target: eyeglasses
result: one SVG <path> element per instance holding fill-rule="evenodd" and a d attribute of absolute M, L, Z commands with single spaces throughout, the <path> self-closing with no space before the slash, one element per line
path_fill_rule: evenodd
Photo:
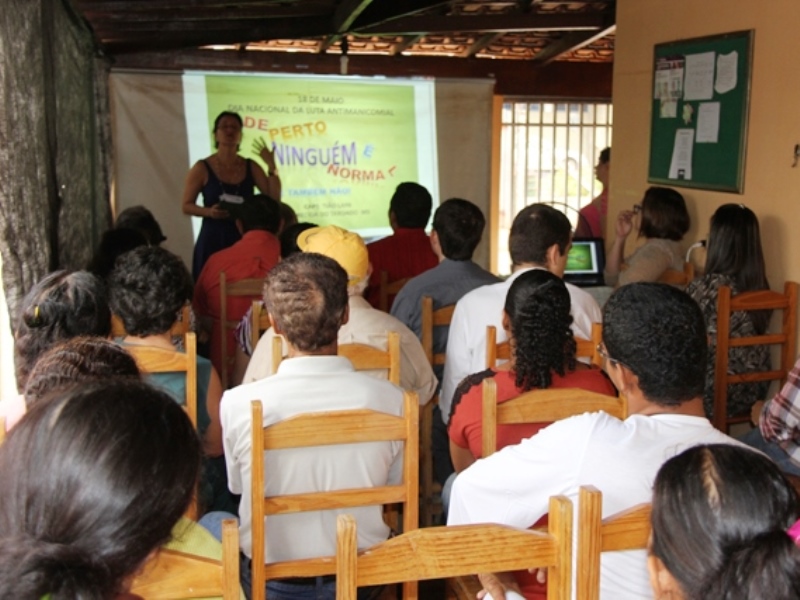
<path fill-rule="evenodd" d="M 613 365 L 618 365 L 626 367 L 630 370 L 630 367 L 629 367 L 620 361 L 611 357 L 608 353 L 604 343 L 600 342 L 597 346 L 596 349 L 598 353 L 602 358 L 604 362 L 607 362 Z"/>
<path fill-rule="evenodd" d="M 638 214 L 641 213 L 642 209 L 642 205 L 638 204 L 635 204 L 633 207 L 633 212 L 634 214 Z"/>

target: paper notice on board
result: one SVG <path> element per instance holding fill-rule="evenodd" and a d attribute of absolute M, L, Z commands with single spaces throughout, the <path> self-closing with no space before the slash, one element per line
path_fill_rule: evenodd
<path fill-rule="evenodd" d="M 673 151 L 668 177 L 669 179 L 692 180 L 692 157 L 695 129 L 678 129 L 676 133 Z"/>
<path fill-rule="evenodd" d="M 718 139 L 720 122 L 720 102 L 707 102 L 699 104 L 696 139 L 697 143 L 717 143 Z"/>
<path fill-rule="evenodd" d="M 715 88 L 716 93 L 723 94 L 732 90 L 737 86 L 738 51 L 733 51 L 725 55 L 719 55 L 717 58 L 717 68 Z"/>
<path fill-rule="evenodd" d="M 714 82 L 714 72 L 715 52 L 686 55 L 685 62 L 684 100 L 709 100 L 713 98 Z"/>

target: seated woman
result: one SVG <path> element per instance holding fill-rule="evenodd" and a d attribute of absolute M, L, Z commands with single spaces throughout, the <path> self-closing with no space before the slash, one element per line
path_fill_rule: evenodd
<path fill-rule="evenodd" d="M 655 480 L 652 509 L 652 533 L 648 565 L 655 598 L 671 598 L 676 600 L 727 599 L 756 599 L 787 600 L 800 598 L 800 504 L 796 491 L 771 461 L 759 453 L 732 445 L 707 445 L 693 447 L 667 461 L 661 468 Z"/>
<path fill-rule="evenodd" d="M 709 348 L 704 399 L 704 408 L 709 419 L 713 415 L 714 379 L 716 350 L 717 308 L 718 291 L 721 286 L 730 286 L 732 295 L 745 292 L 769 289 L 761 243 L 758 219 L 750 209 L 741 204 L 726 204 L 719 207 L 711 218 L 704 275 L 694 280 L 687 286 L 686 291 L 700 305 L 705 319 L 709 342 Z M 767 371 L 770 365 L 770 355 L 768 346 L 747 346 L 729 349 L 728 366 L 729 373 L 736 374 L 754 370 Z M 728 416 L 746 415 L 757 400 L 763 399 L 768 389 L 768 382 L 732 384 L 728 389 Z M 754 312 L 736 312 L 731 315 L 730 329 L 733 337 L 760 335 L 767 330 L 771 311 Z"/>
<path fill-rule="evenodd" d="M 617 287 L 634 282 L 656 282 L 669 269 L 683 270 L 684 261 L 680 243 L 690 227 L 690 220 L 684 199 L 681 194 L 671 188 L 657 187 L 650 187 L 646 192 L 641 204 L 620 213 L 615 226 L 616 237 L 608 253 L 605 274 L 606 285 Z M 640 215 L 638 237 L 644 237 L 646 242 L 631 255 L 623 260 L 623 255 L 626 241 L 634 226 L 635 215 Z"/>
<path fill-rule="evenodd" d="M 510 340 L 511 360 L 496 370 L 487 370 L 467 377 L 458 386 L 454 395 L 448 430 L 450 441 L 451 456 L 456 472 L 461 472 L 482 456 L 482 381 L 492 377 L 497 385 L 497 402 L 503 403 L 533 389 L 562 388 L 578 388 L 609 395 L 617 395 L 614 386 L 599 369 L 589 367 L 576 361 L 576 345 L 570 327 L 572 322 L 570 297 L 563 280 L 543 269 L 534 269 L 519 276 L 512 284 L 507 295 L 503 317 L 503 325 Z M 497 439 L 499 448 L 514 444 L 535 434 L 549 423 L 498 425 Z"/>
<path fill-rule="evenodd" d="M 111 309 L 123 322 L 127 335 L 119 341 L 122 346 L 148 346 L 178 352 L 171 340 L 170 329 L 184 305 L 192 299 L 193 286 L 191 276 L 179 257 L 160 247 L 140 247 L 119 257 L 109 279 L 109 290 Z M 209 459 L 203 481 L 209 485 L 201 495 L 201 506 L 232 510 L 227 501 L 219 407 L 222 391 L 220 379 L 209 360 L 197 356 L 197 388 L 198 408 L 197 421 L 205 454 Z M 169 392 L 182 405 L 185 400 L 185 373 L 151 373 L 146 380 Z"/>
<path fill-rule="evenodd" d="M 170 538 L 170 531 L 190 504 L 200 468 L 200 443 L 188 417 L 168 395 L 144 383 L 127 380 L 88 384 L 68 389 L 33 407 L 0 448 L 0 577 L 3 597 L 59 600 L 77 598 L 125 599 L 132 576 L 139 570 L 150 554 Z"/>
<path fill-rule="evenodd" d="M 19 314 L 14 333 L 14 359 L 16 367 L 16 382 L 20 396 L 4 398 L 0 405 L 0 416 L 5 417 L 8 431 L 25 413 L 25 405 L 22 393 L 25 388 L 29 374 L 41 354 L 54 345 L 80 335 L 108 337 L 111 330 L 111 317 L 105 285 L 97 276 L 83 271 L 72 272 L 61 270 L 48 275 L 35 285 L 24 298 L 19 308 Z"/>

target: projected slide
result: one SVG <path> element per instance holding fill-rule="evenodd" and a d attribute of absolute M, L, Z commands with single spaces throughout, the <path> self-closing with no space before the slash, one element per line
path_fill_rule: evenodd
<path fill-rule="evenodd" d="M 245 122 L 240 155 L 255 158 L 251 147 L 254 140 L 261 138 L 273 148 L 282 183 L 282 199 L 294 208 L 300 220 L 324 224 L 336 224 L 369 237 L 389 234 L 388 204 L 395 187 L 403 181 L 416 181 L 428 188 L 437 204 L 438 185 L 433 81 L 371 79 L 348 77 L 315 77 L 204 73 L 188 73 L 183 76 L 184 98 L 191 163 L 206 157 L 214 152 L 211 129 L 216 115 L 225 110 L 238 112 Z"/>

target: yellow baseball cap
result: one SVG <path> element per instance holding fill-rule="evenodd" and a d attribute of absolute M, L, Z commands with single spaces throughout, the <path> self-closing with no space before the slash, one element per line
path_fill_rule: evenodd
<path fill-rule="evenodd" d="M 366 277 L 369 266 L 369 259 L 365 243 L 359 235 L 336 226 L 330 225 L 328 226 L 312 228 L 302 232 L 297 239 L 297 245 L 304 252 L 312 252 L 324 255 L 337 261 L 342 268 L 347 272 L 350 285 L 359 283 Z"/>

